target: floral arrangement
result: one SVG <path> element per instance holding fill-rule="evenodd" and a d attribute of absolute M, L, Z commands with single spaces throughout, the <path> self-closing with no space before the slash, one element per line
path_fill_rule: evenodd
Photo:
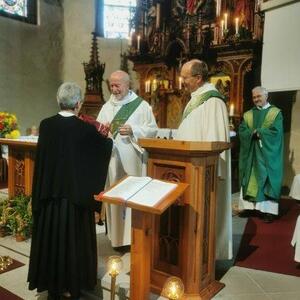
<path fill-rule="evenodd" d="M 5 112 L 0 112 L 0 137 L 3 138 L 8 138 L 15 139 L 19 137 L 20 135 L 17 124 L 17 120 L 16 115 Z"/>

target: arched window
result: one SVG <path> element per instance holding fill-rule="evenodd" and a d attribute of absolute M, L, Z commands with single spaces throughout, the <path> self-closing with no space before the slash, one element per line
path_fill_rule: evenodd
<path fill-rule="evenodd" d="M 25 22 L 35 24 L 37 23 L 37 0 L 0 0 L 0 16 L 4 16 L 10 18 Z"/>
<path fill-rule="evenodd" d="M 133 14 L 133 10 L 136 6 L 136 0 L 104 0 L 104 38 L 128 38 L 130 29 L 130 25 L 129 22 Z"/>

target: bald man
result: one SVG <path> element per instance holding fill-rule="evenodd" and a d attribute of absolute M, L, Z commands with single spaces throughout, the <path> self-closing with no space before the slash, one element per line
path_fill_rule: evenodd
<path fill-rule="evenodd" d="M 191 141 L 219 141 L 230 142 L 229 135 L 228 115 L 227 108 L 224 102 L 224 98 L 217 90 L 213 84 L 208 83 L 208 67 L 206 63 L 202 61 L 194 59 L 184 64 L 181 70 L 181 75 L 186 90 L 192 95 L 184 110 L 182 119 L 176 134 L 176 139 Z M 231 203 L 231 180 L 230 157 L 230 151 L 226 150 L 220 154 L 218 169 L 217 191 L 216 226 L 216 259 L 230 259 L 232 256 L 232 226 Z"/>
<path fill-rule="evenodd" d="M 114 139 L 114 146 L 109 167 L 107 182 L 107 186 L 110 186 L 126 175 L 138 176 L 147 175 L 142 172 L 142 167 L 145 162 L 146 155 L 143 149 L 137 143 L 138 138 L 151 137 L 155 137 L 157 132 L 157 125 L 150 105 L 131 90 L 129 89 L 130 83 L 129 75 L 123 71 L 119 70 L 112 73 L 109 80 L 111 92 L 110 98 L 103 106 L 98 116 L 97 121 L 105 124 L 109 124 L 111 133 Z M 131 209 L 115 205 L 107 205 L 106 213 L 108 229 L 108 236 L 110 239 L 113 247 L 118 247 L 130 245 L 131 241 Z"/>

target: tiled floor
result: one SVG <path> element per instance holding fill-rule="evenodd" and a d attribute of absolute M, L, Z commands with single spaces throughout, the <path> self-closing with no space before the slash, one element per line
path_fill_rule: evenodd
<path fill-rule="evenodd" d="M 300 278 L 291 276 L 272 273 L 233 266 L 233 261 L 227 261 L 217 262 L 216 270 L 221 282 L 225 283 L 225 288 L 218 293 L 213 299 L 238 300 L 300 300 Z M 30 300 L 43 300 L 47 299 L 47 293 L 38 294 L 34 291 L 28 291 L 26 280 L 28 267 L 28 261 L 30 245 L 30 241 L 18 243 L 11 237 L 0 238 L 0 255 L 8 255 L 26 265 L 0 275 L 0 285 L 23 299 Z M 109 277 L 105 272 L 105 260 L 109 255 L 119 254 L 112 249 L 108 240 L 103 231 L 103 227 L 97 226 L 98 247 L 99 251 L 98 256 L 99 257 L 98 270 L 99 283 L 94 292 L 90 293 L 88 292 L 84 293 L 81 299 L 93 300 L 94 299 L 110 299 L 109 286 Z M 120 298 L 116 297 L 116 300 L 127 298 L 121 294 L 126 295 L 129 287 L 129 277 L 128 275 L 130 258 L 128 254 L 124 254 L 123 258 L 125 267 L 122 275 L 118 276 L 118 282 L 122 288 L 120 291 Z M 236 216 L 233 219 L 234 249 L 236 255 L 246 221 Z M 164 299 L 164 298 L 152 295 L 150 299 Z"/>

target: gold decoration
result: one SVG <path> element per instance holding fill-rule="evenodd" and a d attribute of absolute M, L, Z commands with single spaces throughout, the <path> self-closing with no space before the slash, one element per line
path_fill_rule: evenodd
<path fill-rule="evenodd" d="M 168 298 L 170 300 L 177 300 L 181 299 L 184 293 L 184 287 L 183 283 L 181 279 L 175 276 L 172 276 L 167 279 L 164 285 L 163 290 L 161 295 Z"/>
<path fill-rule="evenodd" d="M 3 271 L 7 269 L 13 262 L 12 258 L 8 256 L 0 256 L 0 271 Z"/>

